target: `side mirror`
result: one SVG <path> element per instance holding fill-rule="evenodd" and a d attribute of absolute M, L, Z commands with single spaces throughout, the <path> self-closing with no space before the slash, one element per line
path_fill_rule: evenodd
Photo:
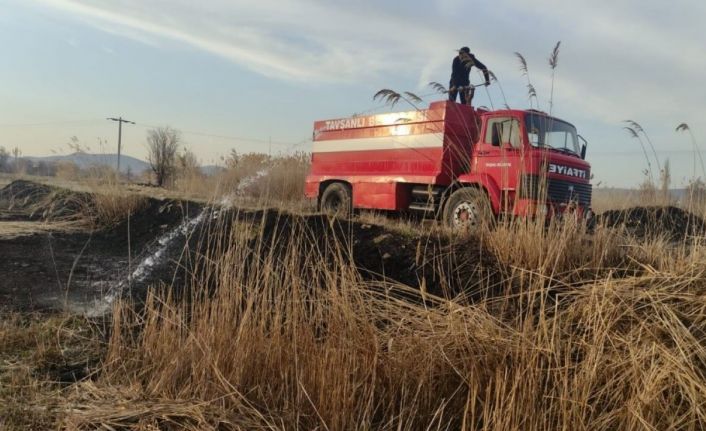
<path fill-rule="evenodd" d="M 587 149 L 588 142 L 580 135 L 578 135 L 578 137 L 583 143 L 582 147 L 581 148 L 580 155 L 581 159 L 585 160 Z"/>

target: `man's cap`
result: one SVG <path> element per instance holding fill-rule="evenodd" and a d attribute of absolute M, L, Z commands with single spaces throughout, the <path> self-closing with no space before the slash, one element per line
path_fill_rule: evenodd
<path fill-rule="evenodd" d="M 464 52 L 470 54 L 470 48 L 466 46 L 463 47 L 459 49 L 459 53 L 462 52 Z"/>

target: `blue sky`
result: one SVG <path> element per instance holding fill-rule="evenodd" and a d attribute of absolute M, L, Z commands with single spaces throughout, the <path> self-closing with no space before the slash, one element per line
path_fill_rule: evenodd
<path fill-rule="evenodd" d="M 527 108 L 526 79 L 519 70 L 514 51 L 522 52 L 528 61 L 530 78 L 538 91 L 542 109 L 548 110 L 550 75 L 547 58 L 556 41 L 562 41 L 555 91 L 554 114 L 574 123 L 590 142 L 589 155 L 597 185 L 633 186 L 641 182 L 646 165 L 639 143 L 622 130 L 622 119 L 638 120 L 650 135 L 662 160 L 670 159 L 675 185 L 683 184 L 693 175 L 692 148 L 688 135 L 673 132 L 678 123 L 687 122 L 704 150 L 706 133 L 706 32 L 701 31 L 706 15 L 706 1 L 671 2 L 619 0 L 586 2 L 554 0 L 474 2 L 456 0 L 392 2 L 365 0 L 359 2 L 262 0 L 0 0 L 0 44 L 4 59 L 0 74 L 0 146 L 19 147 L 26 156 L 68 152 L 67 142 L 75 135 L 94 152 L 114 152 L 117 126 L 104 118 L 121 115 L 139 124 L 124 128 L 124 153 L 145 157 L 144 132 L 151 126 L 170 125 L 183 131 L 184 141 L 206 163 L 213 163 L 233 148 L 240 152 L 267 151 L 270 138 L 273 151 L 307 150 L 313 120 L 387 110 L 371 99 L 381 87 L 430 95 L 429 81 L 447 82 L 454 50 L 466 44 L 496 73 L 510 107 Z M 499 107 L 505 103 L 499 84 L 477 94 L 476 104 Z"/>

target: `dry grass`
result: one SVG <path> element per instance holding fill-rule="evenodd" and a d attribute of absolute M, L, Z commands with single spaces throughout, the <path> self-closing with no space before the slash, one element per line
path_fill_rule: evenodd
<path fill-rule="evenodd" d="M 77 227 L 75 223 L 69 222 L 55 222 L 11 221 L 10 222 L 4 221 L 0 225 L 0 238 L 4 240 L 8 239 L 30 235 L 51 233 L 52 232 L 69 232 L 75 230 Z"/>
<path fill-rule="evenodd" d="M 304 181 L 309 169 L 310 157 L 309 153 L 297 153 L 290 155 L 272 156 L 256 153 L 252 153 L 233 157 L 227 161 L 227 166 L 221 171 L 212 176 L 194 175 L 177 179 L 175 186 L 175 191 L 188 198 L 196 197 L 202 200 L 211 201 L 220 201 L 225 199 L 250 202 L 255 201 L 263 205 L 278 205 L 294 203 L 301 201 L 304 194 Z"/>
<path fill-rule="evenodd" d="M 525 223 L 502 227 L 462 246 L 477 246 L 499 257 L 500 285 L 484 285 L 482 298 L 438 298 L 395 283 L 365 282 L 346 257 L 347 251 L 340 243 L 313 242 L 307 226 L 295 224 L 285 234 L 264 240 L 262 225 L 240 223 L 232 230 L 216 225 L 207 254 L 200 257 L 200 271 L 193 276 L 194 293 L 190 301 L 175 302 L 168 292 L 152 295 L 141 312 L 124 303 L 115 307 L 112 336 L 101 379 L 78 390 L 70 402 L 79 407 L 63 419 L 71 427 L 88 430 L 99 426 L 165 429 L 332 429 L 702 429 L 706 424 L 706 302 L 705 254 L 699 245 L 667 244 L 655 237 L 642 242 L 611 230 L 588 236 L 570 226 L 558 225 L 546 230 Z M 203 295 L 205 285 L 213 289 L 211 295 Z"/>
<path fill-rule="evenodd" d="M 116 183 L 109 185 L 103 185 L 96 189 L 96 192 L 91 193 L 91 200 L 87 202 L 83 209 L 82 214 L 92 226 L 100 228 L 114 225 L 127 219 L 146 205 L 147 199 L 145 196 L 127 191 L 123 187 Z"/>
<path fill-rule="evenodd" d="M 491 258 L 492 268 L 477 268 L 476 291 L 458 297 L 440 298 L 427 293 L 423 279 L 419 288 L 362 279 L 343 243 L 321 240 L 329 235 L 297 222 L 272 236 L 265 225 L 220 219 L 203 239 L 203 253 L 192 256 L 197 270 L 190 274 L 189 300 L 175 300 L 168 286 L 151 294 L 144 308 L 121 302 L 114 310 L 109 343 L 98 378 L 65 388 L 47 382 L 44 359 L 19 366 L 13 348 L 2 349 L 4 388 L 5 428 L 62 426 L 67 429 L 331 429 L 464 429 L 468 430 L 545 429 L 705 429 L 706 413 L 706 250 L 701 239 L 676 244 L 660 236 L 636 238 L 621 230 L 599 226 L 591 235 L 569 221 L 548 227 L 530 222 L 506 223 L 472 238 L 461 237 L 453 247 L 474 247 Z M 289 166 L 237 198 L 237 203 L 270 204 L 284 196 L 302 195 L 298 189 L 276 188 L 299 179 L 303 172 Z M 390 224 L 392 231 L 418 240 L 418 251 L 447 234 L 432 226 L 365 213 L 361 222 Z M 54 336 L 22 335 L 26 353 L 36 350 L 40 358 L 71 357 L 63 348 L 52 350 Z M 107 220 L 122 218 L 134 208 L 118 190 L 103 203 Z M 11 334 L 46 334 L 11 319 L 0 331 L 0 346 L 16 346 Z M 215 189 L 222 196 L 230 195 L 247 176 L 244 169 L 229 183 L 223 176 Z M 441 252 L 436 258 L 439 266 L 469 265 Z M 625 205 L 624 196 L 596 203 L 612 207 Z M 466 280 L 448 279 L 445 291 L 454 292 Z M 89 346 L 101 338 L 94 333 L 81 341 Z M 111 190 L 112 184 L 96 184 L 93 190 Z M 634 200 L 641 205 L 651 202 L 642 195 Z M 492 271 L 501 279 L 482 276 Z"/>
<path fill-rule="evenodd" d="M 25 176 L 0 178 L 9 184 L 16 179 L 27 180 L 35 191 L 24 191 L 25 198 L 8 204 L 11 210 L 23 212 L 31 216 L 40 215 L 42 220 L 53 222 L 49 225 L 37 226 L 39 230 L 69 229 L 86 227 L 99 228 L 110 226 L 122 221 L 137 211 L 146 203 L 148 195 L 146 191 L 139 191 L 120 183 L 117 176 L 110 174 L 85 176 L 79 181 L 58 180 L 44 177 Z"/>
<path fill-rule="evenodd" d="M 100 183 L 88 182 L 84 186 L 89 192 L 76 192 L 61 188 L 52 188 L 46 196 L 34 202 L 28 210 L 33 213 L 40 213 L 43 220 L 67 224 L 73 224 L 77 227 L 88 227 L 92 229 L 98 229 L 112 226 L 125 220 L 145 205 L 148 201 L 145 196 L 128 191 L 118 183 Z"/>
<path fill-rule="evenodd" d="M 13 313 L 0 315 L 0 429 L 6 430 L 51 429 L 55 427 L 65 401 L 66 383 L 84 376 L 97 366 L 97 361 L 102 351 L 101 338 L 93 324 L 79 317 L 61 316 L 24 315 Z"/>

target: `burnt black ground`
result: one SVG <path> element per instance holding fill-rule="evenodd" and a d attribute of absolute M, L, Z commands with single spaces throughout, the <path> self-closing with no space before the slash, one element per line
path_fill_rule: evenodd
<path fill-rule="evenodd" d="M 84 306 L 88 307 L 118 282 L 127 279 L 130 268 L 152 249 L 156 238 L 180 224 L 185 218 L 194 216 L 201 210 L 199 205 L 181 201 L 148 199 L 146 205 L 129 219 L 107 229 L 41 233 L 11 237 L 0 237 L 0 309 L 21 310 L 53 310 L 66 308 L 78 311 Z M 77 193 L 25 181 L 15 181 L 0 191 L 0 223 L 4 220 L 41 222 L 48 218 L 57 217 L 68 218 L 80 211 L 80 207 L 71 207 L 71 203 L 90 198 L 89 194 Z"/>
<path fill-rule="evenodd" d="M 663 235 L 668 239 L 674 241 L 682 241 L 691 237 L 702 236 L 706 233 L 706 224 L 703 219 L 680 208 L 672 206 L 665 207 L 638 207 L 621 210 L 610 210 L 603 213 L 599 216 L 599 223 L 603 223 L 609 227 L 617 227 L 624 226 L 628 232 L 642 238 L 659 235 Z"/>

